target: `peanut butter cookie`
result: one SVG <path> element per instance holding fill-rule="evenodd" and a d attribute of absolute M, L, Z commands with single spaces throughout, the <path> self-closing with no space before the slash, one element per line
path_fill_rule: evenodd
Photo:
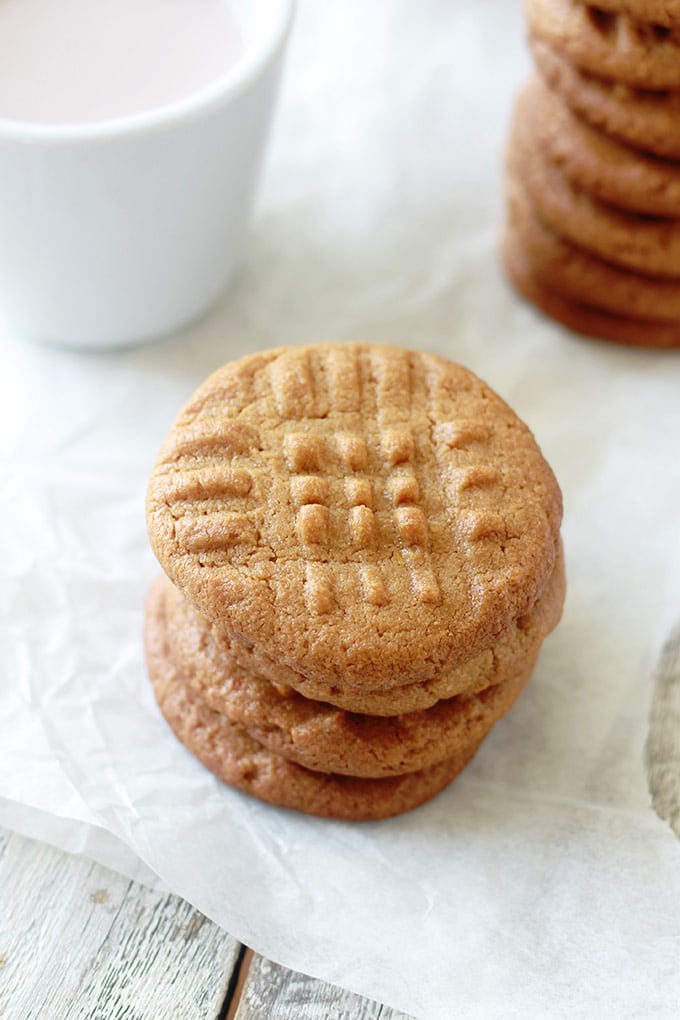
<path fill-rule="evenodd" d="M 565 102 L 545 85 L 540 77 L 535 75 L 518 99 L 517 114 L 525 125 L 532 145 L 538 147 L 563 173 L 572 186 L 585 191 L 602 201 L 626 210 L 657 216 L 680 216 L 680 164 L 646 155 L 593 128 L 583 119 L 573 114 Z"/>
<path fill-rule="evenodd" d="M 209 706 L 270 750 L 313 770 L 376 778 L 418 770 L 441 761 L 474 742 L 478 743 L 515 701 L 532 672 L 545 632 L 544 623 L 535 609 L 529 622 L 523 647 L 504 672 L 490 671 L 492 685 L 477 693 L 438 701 L 430 709 L 381 717 L 344 711 L 324 702 L 313 700 L 242 670 L 230 654 L 230 648 L 165 577 L 152 586 L 147 606 L 146 641 L 150 673 L 160 679 L 170 672 L 177 675 Z M 561 557 L 551 596 L 557 611 L 562 603 L 564 586 Z"/>
<path fill-rule="evenodd" d="M 490 648 L 513 623 L 531 611 L 552 574 L 558 553 L 562 502 L 559 488 L 531 433 L 503 401 L 466 369 L 435 356 L 391 347 L 349 343 L 269 350 L 230 364 L 214 373 L 185 405 L 162 448 L 148 485 L 147 520 L 152 547 L 167 574 L 194 606 L 235 641 L 314 683 L 339 688 L 377 690 L 429 682 Z"/>
<path fill-rule="evenodd" d="M 523 188 L 517 179 L 510 178 L 507 191 L 508 211 L 508 230 L 512 244 L 520 248 L 537 282 L 570 300 L 623 317 L 680 323 L 680 280 L 658 279 L 612 265 L 581 249 L 544 226 L 534 214 Z"/>
<path fill-rule="evenodd" d="M 537 217 L 555 233 L 606 261 L 646 275 L 680 279 L 680 219 L 675 217 L 653 218 L 615 208 L 594 198 L 588 191 L 575 188 L 557 166 L 549 162 L 542 152 L 532 144 L 530 124 L 525 120 L 526 111 L 521 105 L 517 112 L 510 140 L 508 162 L 510 174 L 521 180 Z"/>
<path fill-rule="evenodd" d="M 402 813 L 422 804 L 444 789 L 463 769 L 476 753 L 477 745 L 468 746 L 452 757 L 426 769 L 388 778 L 370 779 L 316 772 L 298 765 L 267 749 L 244 731 L 213 710 L 183 682 L 163 672 L 162 677 L 152 672 L 156 697 L 162 713 L 176 736 L 199 761 L 225 783 L 272 804 L 319 816 L 355 821 L 378 820 Z"/>
<path fill-rule="evenodd" d="M 673 25 L 662 25 L 651 20 L 640 20 L 624 9 L 610 9 L 576 0 L 525 0 L 525 11 L 531 35 L 551 46 L 579 70 L 610 80 L 649 90 L 680 89 L 680 31 Z"/>
<path fill-rule="evenodd" d="M 620 82 L 611 82 L 594 75 L 581 72 L 551 46 L 537 39 L 531 39 L 531 48 L 538 69 L 548 86 L 561 96 L 573 111 L 596 128 L 635 148 L 666 159 L 680 160 L 680 90 L 654 91 L 637 89 Z"/>
<path fill-rule="evenodd" d="M 555 290 L 542 284 L 535 276 L 521 244 L 509 233 L 504 242 L 503 255 L 506 271 L 514 286 L 535 306 L 573 332 L 613 342 L 645 347 L 670 348 L 680 347 L 680 324 L 649 319 L 635 319 L 600 310 L 564 297 Z"/>

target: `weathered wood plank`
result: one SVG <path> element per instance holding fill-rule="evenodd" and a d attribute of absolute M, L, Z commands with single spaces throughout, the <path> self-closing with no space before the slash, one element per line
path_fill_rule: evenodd
<path fill-rule="evenodd" d="M 0 829 L 0 1017 L 4 1020 L 212 1020 L 225 1016 L 226 1000 L 235 978 L 242 948 L 239 943 L 178 897 L 155 892 L 97 865 Z M 238 999 L 227 1015 L 239 1020 L 407 1020 L 405 1015 L 331 985 L 295 973 L 248 952 L 248 971 L 241 975 Z"/>
<path fill-rule="evenodd" d="M 394 1011 L 375 1002 L 279 966 L 257 955 L 253 955 L 243 986 L 234 1020 L 341 1020 L 411 1020 L 405 1014 Z"/>
<path fill-rule="evenodd" d="M 0 1016 L 5 1020 L 156 1020 L 208 1020 L 219 1017 L 240 950 L 239 943 L 178 897 L 155 892 L 90 862 L 0 830 Z"/>
<path fill-rule="evenodd" d="M 680 625 L 674 629 L 664 646 L 656 672 L 653 699 L 650 714 L 649 729 L 645 752 L 649 788 L 654 809 L 661 819 L 666 821 L 680 839 Z"/>

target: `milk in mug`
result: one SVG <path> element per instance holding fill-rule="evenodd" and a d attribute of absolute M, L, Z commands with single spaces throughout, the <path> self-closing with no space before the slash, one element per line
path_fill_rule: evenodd
<path fill-rule="evenodd" d="M 0 119 L 36 124 L 84 124 L 123 117 L 166 106 L 200 91 L 225 74 L 241 58 L 245 47 L 242 28 L 230 0 L 0 0 Z"/>

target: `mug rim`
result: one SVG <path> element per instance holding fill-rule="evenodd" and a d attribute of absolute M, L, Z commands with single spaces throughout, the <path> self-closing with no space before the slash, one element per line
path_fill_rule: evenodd
<path fill-rule="evenodd" d="M 271 21 L 259 39 L 247 46 L 241 58 L 230 68 L 211 83 L 178 100 L 131 114 L 96 121 L 59 124 L 16 120 L 0 117 L 0 140 L 14 140 L 21 143 L 42 142 L 83 142 L 130 136 L 172 126 L 176 123 L 213 110 L 241 93 L 261 75 L 284 47 L 292 24 L 296 0 L 273 0 L 274 5 Z"/>

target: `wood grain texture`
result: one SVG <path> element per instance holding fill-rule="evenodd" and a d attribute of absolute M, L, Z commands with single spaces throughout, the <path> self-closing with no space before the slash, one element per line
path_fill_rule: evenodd
<path fill-rule="evenodd" d="M 233 1020 L 331 1020 L 410 1020 L 406 1015 L 337 987 L 286 969 L 259 956 L 253 955 Z"/>
<path fill-rule="evenodd" d="M 171 1020 L 211 1020 L 220 1016 L 239 956 L 240 944 L 177 896 L 155 892 L 88 861 L 0 830 L 0 1015 L 3 1020 Z"/>
<path fill-rule="evenodd" d="M 680 625 L 670 636 L 663 649 L 656 673 L 648 736 L 645 752 L 649 790 L 654 808 L 659 817 L 667 822 L 680 839 Z"/>
<path fill-rule="evenodd" d="M 404 1020 L 409 1018 L 377 1003 L 274 964 L 248 950 L 179 897 L 153 891 L 89 861 L 0 829 L 0 1020 L 227 1020 Z"/>

